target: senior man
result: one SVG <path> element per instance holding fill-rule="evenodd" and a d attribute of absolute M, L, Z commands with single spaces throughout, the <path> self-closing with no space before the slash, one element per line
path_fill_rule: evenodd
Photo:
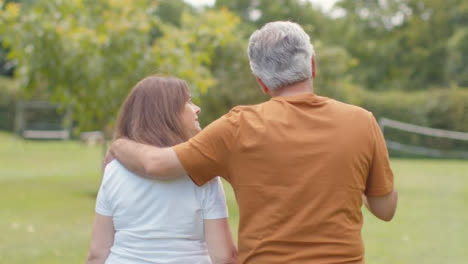
<path fill-rule="evenodd" d="M 112 154 L 132 171 L 155 179 L 166 180 L 188 174 L 197 185 L 202 185 L 218 175 L 226 179 L 234 189 L 239 208 L 240 221 L 238 235 L 239 263 L 269 264 L 336 263 L 364 263 L 364 249 L 361 235 L 362 221 L 361 204 L 367 198 L 368 209 L 379 218 L 388 221 L 392 219 L 396 208 L 397 194 L 393 185 L 393 176 L 384 139 L 375 119 L 371 113 L 361 108 L 316 95 L 313 90 L 313 80 L 316 74 L 315 56 L 309 37 L 299 25 L 291 22 L 278 21 L 267 24 L 250 37 L 248 52 L 251 68 L 262 90 L 272 97 L 269 101 L 256 105 L 234 107 L 231 111 L 208 126 L 204 130 L 187 142 L 170 148 L 160 148 L 140 144 L 124 139 L 118 139 L 111 146 Z"/>

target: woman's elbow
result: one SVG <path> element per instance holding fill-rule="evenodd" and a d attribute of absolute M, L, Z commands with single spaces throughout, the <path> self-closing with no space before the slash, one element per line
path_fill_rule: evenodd
<path fill-rule="evenodd" d="M 231 257 L 227 258 L 219 259 L 214 259 L 213 262 L 213 264 L 236 264 L 237 262 L 237 257 Z"/>
<path fill-rule="evenodd" d="M 104 264 L 106 259 L 106 256 L 103 256 L 103 254 L 98 254 L 100 253 L 90 251 L 87 258 L 86 264 Z"/>
<path fill-rule="evenodd" d="M 228 258 L 226 264 L 235 264 L 237 263 L 237 259 L 238 253 L 236 249 L 232 249 L 234 250 L 232 251 L 231 252 L 229 259 Z"/>
<path fill-rule="evenodd" d="M 233 249 L 232 251 L 228 252 L 226 252 L 226 254 L 213 257 L 213 264 L 236 264 L 237 262 L 237 250 Z"/>
<path fill-rule="evenodd" d="M 88 255 L 86 264 L 104 264 L 106 260 L 110 253 L 110 248 L 99 248 L 91 246 Z"/>

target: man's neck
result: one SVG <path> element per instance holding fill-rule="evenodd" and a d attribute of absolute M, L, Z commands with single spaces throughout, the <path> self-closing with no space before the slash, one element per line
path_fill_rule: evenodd
<path fill-rule="evenodd" d="M 292 96 L 302 94 L 308 94 L 313 93 L 313 84 L 311 79 L 310 79 L 303 81 L 290 85 L 281 88 L 275 91 L 270 91 L 269 93 L 271 97 L 282 96 Z"/>

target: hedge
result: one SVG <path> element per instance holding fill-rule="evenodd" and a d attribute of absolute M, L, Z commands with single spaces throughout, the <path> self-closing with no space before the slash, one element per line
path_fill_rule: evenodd
<path fill-rule="evenodd" d="M 0 76 L 0 130 L 6 130 L 11 131 L 13 130 L 14 120 L 15 106 L 17 86 L 15 81 L 10 78 Z"/>
<path fill-rule="evenodd" d="M 384 92 L 367 92 L 361 91 L 362 100 L 360 105 L 372 112 L 378 118 L 384 117 L 400 121 L 428 127 L 464 132 L 468 132 L 468 89 L 454 87 L 443 89 L 435 89 L 417 92 L 392 91 Z M 385 135 L 387 139 L 407 144 L 440 149 L 443 150 L 452 150 L 468 152 L 468 142 L 464 141 L 417 135 L 389 128 L 385 130 Z"/>

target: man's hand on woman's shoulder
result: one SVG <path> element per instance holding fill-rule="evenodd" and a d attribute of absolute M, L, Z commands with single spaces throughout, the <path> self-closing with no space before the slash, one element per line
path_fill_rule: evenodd
<path fill-rule="evenodd" d="M 102 172 L 104 172 L 106 167 L 111 161 L 115 159 L 115 158 L 111 151 L 110 150 L 109 148 L 106 152 L 106 153 L 103 160 L 102 161 Z"/>

